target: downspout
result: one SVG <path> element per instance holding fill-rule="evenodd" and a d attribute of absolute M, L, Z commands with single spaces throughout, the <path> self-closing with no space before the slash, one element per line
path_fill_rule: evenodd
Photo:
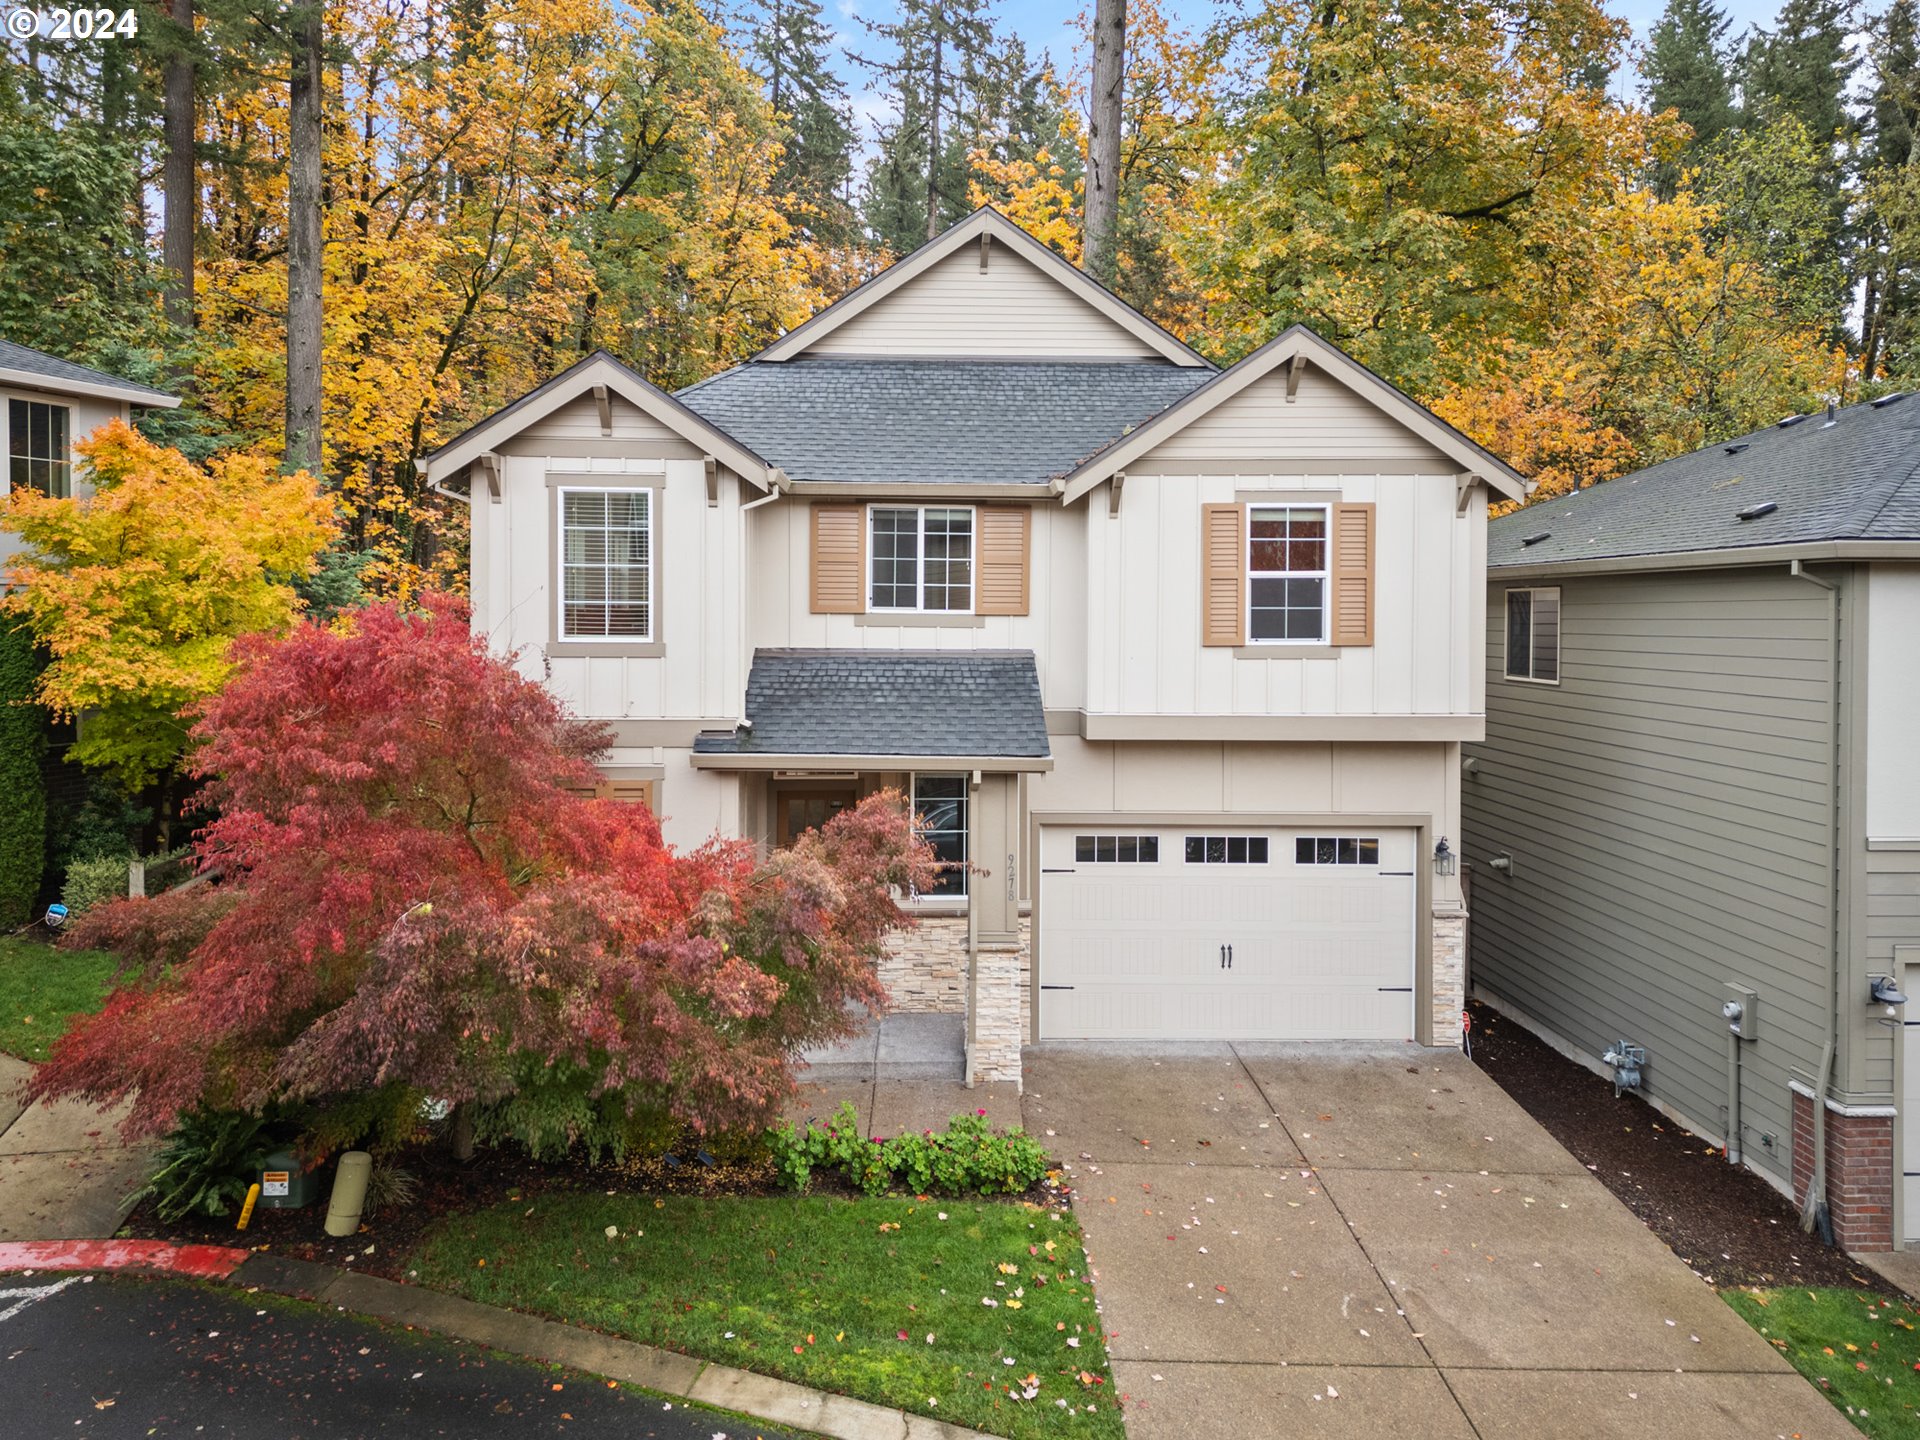
<path fill-rule="evenodd" d="M 1824 1235 L 1831 1230 L 1827 1204 L 1826 1115 L 1839 1027 L 1839 989 L 1842 965 L 1840 934 L 1840 821 L 1838 800 L 1840 728 L 1840 636 L 1839 587 L 1808 572 L 1800 560 L 1791 561 L 1790 575 L 1827 591 L 1828 622 L 1829 742 L 1826 760 L 1827 776 L 1826 799 L 1829 821 L 1829 940 L 1830 964 L 1824 1041 L 1813 1104 L 1813 1164 L 1808 1189 L 1801 1206 L 1801 1229 L 1810 1233 L 1818 1226 Z"/>

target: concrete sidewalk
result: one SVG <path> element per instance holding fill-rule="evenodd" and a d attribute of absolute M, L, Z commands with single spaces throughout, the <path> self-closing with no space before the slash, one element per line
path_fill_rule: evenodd
<path fill-rule="evenodd" d="M 132 1194 L 145 1182 L 152 1164 L 153 1146 L 128 1147 L 120 1140 L 117 1127 L 122 1111 L 103 1113 L 79 1101 L 42 1102 L 27 1109 L 18 1092 L 33 1071 L 29 1063 L 0 1054 L 0 1242 L 43 1239 L 101 1238 L 113 1235 L 130 1211 Z"/>
<path fill-rule="evenodd" d="M 1212 1045 L 1116 1053 L 1089 1047 L 1037 1047 L 1026 1056 L 1026 1127 L 1065 1159 L 1074 1183 L 1131 1440 L 1256 1430 L 1293 1437 L 1391 1435 L 1408 1440 L 1643 1440 L 1648 1433 L 1858 1440 L 1846 1419 L 1465 1056 L 1401 1047 Z"/>

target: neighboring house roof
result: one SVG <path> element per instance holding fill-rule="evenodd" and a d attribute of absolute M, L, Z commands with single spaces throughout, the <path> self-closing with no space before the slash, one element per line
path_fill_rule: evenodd
<path fill-rule="evenodd" d="M 1156 352 L 1175 364 L 1211 370 L 1211 363 L 1179 339 L 1130 306 L 990 206 L 983 206 L 769 345 L 755 358 L 773 364 L 798 358 L 811 345 L 969 244 L 998 242 L 1011 246 L 1048 276 Z"/>
<path fill-rule="evenodd" d="M 1822 412 L 1702 449 L 1596 486 L 1513 511 L 1488 527 L 1489 569 L 1516 569 L 1715 552 L 1746 558 L 1775 547 L 1855 542 L 1920 542 L 1920 396 L 1895 398 Z"/>
<path fill-rule="evenodd" d="M 181 404 L 179 396 L 5 340 L 0 340 L 0 384 L 100 398 L 156 408 L 175 408 Z"/>
<path fill-rule="evenodd" d="M 1167 438 L 1270 373 L 1289 363 L 1310 363 L 1369 402 L 1471 474 L 1487 482 L 1496 491 L 1512 499 L 1522 499 L 1531 488 L 1529 482 L 1502 461 L 1335 346 L 1297 323 L 1228 369 L 1215 373 L 1179 402 L 1086 461 L 1068 476 L 1064 496 L 1069 503 L 1160 445 Z"/>
<path fill-rule="evenodd" d="M 777 464 L 795 481 L 888 484 L 952 483 L 1041 484 L 1059 477 L 1207 382 L 1213 371 L 1160 363 L 806 358 L 779 364 L 749 362 L 678 392 L 685 405 Z"/>
<path fill-rule="evenodd" d="M 694 742 L 695 755 L 965 757 L 1043 760 L 1050 752 L 1034 655 L 1028 651 L 881 651 L 814 649 L 756 649 L 744 706 L 751 728 L 700 734 Z"/>
<path fill-rule="evenodd" d="M 769 464 L 760 456 L 605 351 L 596 351 L 529 393 L 414 462 L 430 484 L 452 478 L 482 456 L 537 421 L 599 387 L 621 397 L 764 491 L 773 483 Z"/>

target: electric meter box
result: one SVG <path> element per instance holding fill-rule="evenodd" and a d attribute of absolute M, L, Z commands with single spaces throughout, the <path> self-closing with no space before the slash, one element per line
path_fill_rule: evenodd
<path fill-rule="evenodd" d="M 261 1186 L 259 1207 L 271 1209 L 303 1208 L 313 1203 L 317 1197 L 317 1181 L 315 1175 L 302 1167 L 300 1157 L 291 1150 L 281 1150 L 268 1155 L 259 1178 Z"/>

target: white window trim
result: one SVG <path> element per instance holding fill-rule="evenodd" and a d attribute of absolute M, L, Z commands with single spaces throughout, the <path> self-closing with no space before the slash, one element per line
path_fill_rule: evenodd
<path fill-rule="evenodd" d="M 612 487 L 585 485 L 558 485 L 554 511 L 555 529 L 555 584 L 559 587 L 556 599 L 556 639 L 562 642 L 582 642 L 600 644 L 653 644 L 657 630 L 657 579 L 659 559 L 656 543 L 658 493 L 645 487 Z M 647 633 L 643 635 L 574 634 L 567 629 L 565 580 L 568 565 L 565 558 L 566 514 L 566 497 L 573 493 L 608 495 L 646 495 L 646 533 L 648 554 L 646 602 L 648 622 Z"/>
<path fill-rule="evenodd" d="M 1562 644 L 1564 615 L 1560 586 L 1514 586 L 1502 591 L 1501 633 L 1502 637 L 1502 677 L 1511 683 L 1557 687 L 1562 683 L 1564 648 Z M 1534 594 L 1550 593 L 1555 596 L 1557 621 L 1554 646 L 1555 678 L 1544 679 L 1529 675 L 1514 675 L 1510 668 L 1510 596 L 1521 593 Z M 1529 649 L 1532 643 L 1533 620 L 1531 610 L 1529 616 Z"/>
<path fill-rule="evenodd" d="M 964 910 L 971 905 L 971 875 L 965 867 L 971 864 L 972 806 L 974 802 L 973 787 L 967 783 L 970 777 L 964 772 L 950 771 L 916 772 L 908 774 L 908 797 L 910 813 L 918 816 L 917 789 L 919 779 L 958 779 L 962 781 L 962 854 L 960 877 L 961 889 L 958 894 L 922 894 L 914 891 L 909 897 L 916 905 L 934 908 L 945 906 Z"/>
<path fill-rule="evenodd" d="M 977 507 L 961 504 L 873 503 L 866 507 L 866 574 L 863 578 L 866 613 L 878 614 L 973 615 L 977 601 L 978 571 L 978 540 Z M 924 606 L 926 551 L 926 514 L 929 509 L 965 510 L 969 517 L 970 555 L 969 605 L 964 609 L 931 609 Z M 874 535 L 874 516 L 879 509 L 915 511 L 917 519 L 914 589 L 917 603 L 909 607 L 873 605 L 872 600 L 874 586 L 873 567 L 875 560 Z"/>
<path fill-rule="evenodd" d="M 1246 509 L 1246 531 L 1243 561 L 1245 580 L 1245 609 L 1243 623 L 1247 646 L 1310 646 L 1331 647 L 1330 630 L 1331 569 L 1332 535 L 1332 505 L 1323 503 L 1282 501 L 1261 503 L 1249 502 Z M 1254 511 L 1273 509 L 1295 510 L 1318 509 L 1323 516 L 1323 568 L 1318 571 L 1255 571 L 1252 562 Z M 1253 582 L 1256 574 L 1263 578 L 1302 579 L 1318 578 L 1322 581 L 1321 600 L 1321 636 L 1316 639 L 1281 638 L 1257 639 L 1253 637 Z"/>

